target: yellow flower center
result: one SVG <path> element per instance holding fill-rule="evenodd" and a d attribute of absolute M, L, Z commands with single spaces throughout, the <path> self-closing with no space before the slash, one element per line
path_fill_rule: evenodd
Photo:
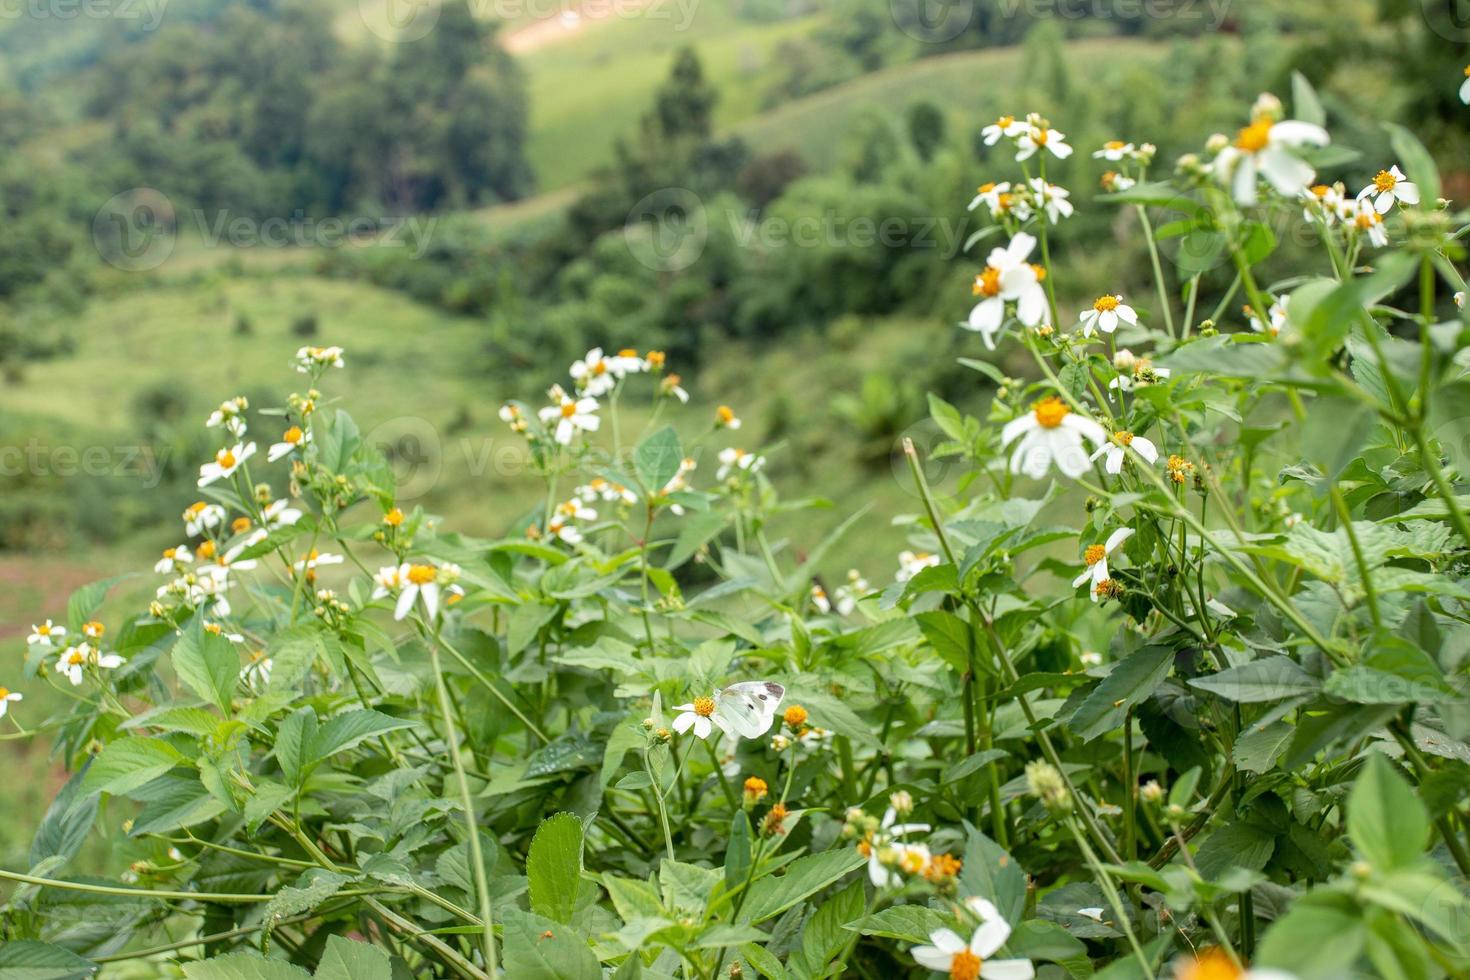
<path fill-rule="evenodd" d="M 1374 177 L 1374 185 L 1379 192 L 1391 192 L 1396 186 L 1398 179 L 1394 174 L 1386 170 L 1382 170 Z"/>
<path fill-rule="evenodd" d="M 1049 139 L 1049 131 L 1045 129 L 1035 129 L 1032 134 L 1033 141 L 1037 144 L 1043 146 L 1047 144 Z"/>
<path fill-rule="evenodd" d="M 216 547 L 212 541 L 207 540 L 200 543 L 197 550 L 197 553 L 200 559 L 207 559 L 213 557 L 216 551 Z"/>
<path fill-rule="evenodd" d="M 785 710 L 783 719 L 787 725 L 793 728 L 798 728 L 808 719 L 808 713 L 806 709 L 799 705 L 792 705 Z"/>
<path fill-rule="evenodd" d="M 1105 143 L 1105 148 L 1109 150 L 1116 151 L 1122 150 L 1126 144 L 1122 141 L 1116 140 L 1112 140 Z"/>
<path fill-rule="evenodd" d="M 1237 980 L 1244 975 L 1242 971 L 1229 956 L 1217 948 L 1211 948 L 1205 950 L 1190 963 L 1183 965 L 1178 971 L 1178 980 Z"/>
<path fill-rule="evenodd" d="M 1007 193 L 1002 193 L 997 196 L 996 203 L 996 209 L 1002 212 L 1006 212 L 1012 210 L 1014 199 L 1014 195 Z"/>
<path fill-rule="evenodd" d="M 236 456 L 229 450 L 220 450 L 216 457 L 216 461 L 219 466 L 224 469 L 232 469 L 236 464 Z"/>
<path fill-rule="evenodd" d="M 977 194 L 986 194 L 991 192 L 996 188 L 997 184 L 994 182 L 988 182 L 980 186 L 977 190 Z"/>
<path fill-rule="evenodd" d="M 994 267 L 987 266 L 976 278 L 972 288 L 972 293 L 977 296 L 994 297 L 1000 293 L 1000 270 Z"/>
<path fill-rule="evenodd" d="M 222 627 L 216 623 L 206 623 L 203 628 L 205 631 L 217 636 L 222 635 Z"/>
<path fill-rule="evenodd" d="M 1084 558 L 1086 563 L 1089 567 L 1095 565 L 1106 557 L 1106 551 L 1104 546 L 1099 544 L 1094 544 L 1089 546 L 1085 549 Z"/>
<path fill-rule="evenodd" d="M 51 635 L 53 627 L 48 623 L 35 628 L 36 634 L 43 636 L 47 636 Z"/>
<path fill-rule="evenodd" d="M 1045 428 L 1051 429 L 1060 426 L 1065 418 L 1071 411 L 1059 397 L 1052 396 L 1043 399 L 1035 404 L 1033 412 L 1038 424 Z"/>
<path fill-rule="evenodd" d="M 292 426 L 283 434 L 282 441 L 294 445 L 299 445 L 304 437 L 304 431 L 298 426 Z"/>
<path fill-rule="evenodd" d="M 1010 128 L 1015 122 L 1015 117 L 1010 115 L 1000 116 L 996 123 L 999 128 L 1004 129 Z M 1470 68 L 1466 70 L 1470 73 Z"/>
<path fill-rule="evenodd" d="M 1235 141 L 1235 145 L 1238 149 L 1251 153 L 1256 153 L 1262 150 L 1268 145 L 1272 123 L 1269 119 L 1263 118 L 1240 130 Z"/>
<path fill-rule="evenodd" d="M 1312 186 L 1311 191 L 1312 194 L 1319 199 L 1323 199 L 1329 194 L 1331 189 L 1329 186 L 1322 184 Z"/>
<path fill-rule="evenodd" d="M 596 375 L 601 375 L 606 373 L 607 369 L 607 363 L 600 359 L 593 367 L 593 373 Z"/>
<path fill-rule="evenodd" d="M 561 409 L 561 414 L 563 418 L 570 418 L 574 416 L 576 412 L 576 402 L 568 401 L 562 404 Z"/>
<path fill-rule="evenodd" d="M 967 948 L 955 954 L 950 967 L 950 974 L 951 980 L 978 980 L 982 964 L 982 959 Z"/>
<path fill-rule="evenodd" d="M 1044 281 L 1047 275 L 1047 270 L 1042 266 L 1038 264 L 1032 264 L 1031 267 L 1038 283 Z"/>
<path fill-rule="evenodd" d="M 693 709 L 694 713 L 702 717 L 709 717 L 714 713 L 715 707 L 715 700 L 711 697 L 698 697 L 693 702 Z"/>
<path fill-rule="evenodd" d="M 1116 310 L 1120 303 L 1119 299 L 1113 295 L 1105 295 L 1097 299 L 1094 304 L 1094 310 L 1098 312 L 1108 312 Z"/>
<path fill-rule="evenodd" d="M 730 406 L 722 405 L 717 408 L 717 417 L 721 423 L 728 424 L 735 420 L 735 416 Z"/>
<path fill-rule="evenodd" d="M 2 701 L 9 697 L 10 693 L 11 693 L 9 689 L 2 686 L 0 686 L 0 701 Z"/>
<path fill-rule="evenodd" d="M 400 526 L 404 520 L 404 514 L 401 509 L 394 507 L 383 517 L 383 522 L 388 525 L 394 527 Z"/>
<path fill-rule="evenodd" d="M 83 626 L 83 632 L 90 637 L 97 638 L 102 636 L 105 631 L 104 625 L 97 621 L 90 621 Z"/>
<path fill-rule="evenodd" d="M 757 798 L 765 796 L 768 791 L 768 786 L 766 782 L 759 777 L 752 776 L 746 779 L 744 783 L 744 792 L 749 795 Z"/>
<path fill-rule="evenodd" d="M 1113 441 L 1120 446 L 1126 447 L 1130 445 L 1134 438 L 1133 432 L 1124 430 L 1119 430 L 1113 434 Z"/>
<path fill-rule="evenodd" d="M 1463 73 L 1468 77 L 1470 77 L 1470 65 L 1467 65 Z"/>
<path fill-rule="evenodd" d="M 664 365 L 666 356 L 664 352 L 660 351 L 650 351 L 647 356 L 647 360 L 650 365 L 654 367 L 661 367 Z"/>
<path fill-rule="evenodd" d="M 904 872 L 911 875 L 920 873 L 924 870 L 926 859 L 922 853 L 914 850 L 907 850 L 900 856 L 899 865 Z"/>
<path fill-rule="evenodd" d="M 618 356 L 624 358 L 635 358 L 638 356 L 636 350 L 631 348 L 626 348 L 619 351 Z"/>
<path fill-rule="evenodd" d="M 250 519 L 242 516 L 234 520 L 231 525 L 233 533 L 242 533 L 251 527 Z"/>
<path fill-rule="evenodd" d="M 67 656 L 67 663 L 70 665 L 81 665 L 85 663 L 85 655 L 79 650 L 74 650 Z"/>
<path fill-rule="evenodd" d="M 409 582 L 416 585 L 423 585 L 433 582 L 437 577 L 437 569 L 430 565 L 416 564 L 410 566 L 407 575 Z"/>
<path fill-rule="evenodd" d="M 188 507 L 185 513 L 187 518 L 193 518 L 199 516 L 208 506 L 206 502 L 202 501 L 198 501 Z"/>

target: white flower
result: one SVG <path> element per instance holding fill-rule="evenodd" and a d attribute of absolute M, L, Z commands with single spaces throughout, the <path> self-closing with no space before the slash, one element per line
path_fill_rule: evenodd
<path fill-rule="evenodd" d="M 1128 190 L 1136 185 L 1136 180 L 1114 171 L 1106 171 L 1100 180 L 1101 188 L 1110 193 L 1116 193 Z"/>
<path fill-rule="evenodd" d="M 987 347 L 994 350 L 994 337 L 1004 322 L 1008 302 L 1014 301 L 1016 318 L 1026 326 L 1036 326 L 1046 314 L 1047 300 L 1045 291 L 1040 284 L 1045 271 L 1026 262 L 1036 243 L 1035 237 L 1023 232 L 1017 234 L 1006 248 L 994 248 L 988 257 L 985 269 L 976 277 L 971 291 L 977 296 L 983 297 L 970 313 L 964 327 L 980 333 Z"/>
<path fill-rule="evenodd" d="M 253 686 L 268 684 L 273 667 L 273 659 L 265 655 L 264 650 L 255 650 L 250 655 L 251 659 L 241 671 L 241 678 Z"/>
<path fill-rule="evenodd" d="M 1108 443 L 1094 451 L 1090 458 L 1095 461 L 1100 456 L 1106 456 L 1104 467 L 1106 472 L 1113 475 L 1119 474 L 1127 454 L 1126 451 L 1130 446 L 1150 464 L 1156 462 L 1159 454 L 1156 446 L 1149 440 L 1125 430 L 1119 430 L 1114 433 Z"/>
<path fill-rule="evenodd" d="M 718 458 L 721 465 L 717 471 L 717 479 L 723 480 L 734 470 L 738 470 L 753 473 L 758 472 L 764 464 L 764 457 L 738 448 L 731 447 L 720 451 Z"/>
<path fill-rule="evenodd" d="M 1305 203 L 1304 212 L 1305 219 L 1310 222 L 1317 221 L 1330 228 L 1338 221 L 1350 220 L 1355 210 L 1355 203 L 1346 197 L 1344 186 L 1340 182 L 1332 185 L 1318 184 L 1302 190 L 1299 195 Z"/>
<path fill-rule="evenodd" d="M 231 606 L 225 593 L 233 585 L 226 571 L 217 571 L 209 574 L 201 574 L 191 582 L 184 582 L 184 592 L 190 604 L 200 609 L 209 611 L 220 617 L 228 617 L 231 612 Z M 159 590 L 160 597 L 172 590 L 176 582 Z"/>
<path fill-rule="evenodd" d="M 1120 374 L 1109 382 L 1109 389 L 1127 391 L 1137 387 L 1145 387 L 1171 377 L 1171 369 L 1164 367 L 1156 367 L 1148 357 L 1134 357 L 1130 354 L 1128 358 L 1129 364 L 1123 365 L 1121 355 L 1126 352 L 1120 352 L 1120 357 L 1115 360 L 1115 366 L 1122 370 L 1126 369 L 1130 373 Z"/>
<path fill-rule="evenodd" d="M 687 404 L 689 400 L 689 394 L 681 385 L 682 378 L 679 374 L 670 373 L 659 381 L 659 394 L 674 397 L 683 404 Z"/>
<path fill-rule="evenodd" d="M 930 855 L 927 847 L 902 843 L 901 838 L 914 833 L 928 833 L 931 825 L 921 823 L 897 824 L 898 810 L 889 806 L 882 819 L 879 828 L 870 839 L 866 841 L 869 877 L 875 887 L 900 887 L 903 883 L 902 877 L 892 869 L 893 864 L 902 866 L 905 858 L 909 858 L 917 865 L 921 859 L 920 872 L 927 865 Z"/>
<path fill-rule="evenodd" d="M 689 489 L 688 474 L 696 469 L 698 463 L 691 457 L 685 457 L 681 462 L 679 468 L 676 473 L 660 491 L 660 496 L 666 497 L 677 492 L 682 492 Z M 678 516 L 682 516 L 685 512 L 683 506 L 676 503 L 670 505 L 671 512 Z"/>
<path fill-rule="evenodd" d="M 1038 401 L 1031 411 L 1006 424 L 1001 434 L 1002 446 L 1018 440 L 1012 456 L 1010 469 L 1013 473 L 1022 472 L 1034 479 L 1042 479 L 1053 461 L 1066 476 L 1076 478 L 1088 471 L 1089 457 L 1083 443 L 1084 438 L 1098 446 L 1104 445 L 1107 437 L 1105 430 L 1096 422 L 1072 412 L 1060 398 L 1053 396 Z"/>
<path fill-rule="evenodd" d="M 0 685 L 0 718 L 6 715 L 10 703 L 23 700 L 23 694 L 12 691 Z"/>
<path fill-rule="evenodd" d="M 1360 200 L 1353 220 L 1354 226 L 1359 233 L 1366 233 L 1370 243 L 1375 247 L 1381 248 L 1387 246 L 1389 241 L 1382 215 L 1368 202 Z"/>
<path fill-rule="evenodd" d="M 171 573 L 177 571 L 179 565 L 193 562 L 193 555 L 187 546 L 182 544 L 164 550 L 159 561 L 155 564 L 154 569 L 156 573 Z"/>
<path fill-rule="evenodd" d="M 1090 580 L 1091 585 L 1089 590 L 1094 602 L 1099 600 L 1099 586 L 1110 579 L 1107 557 L 1134 534 L 1133 529 L 1124 527 L 1116 530 L 1107 538 L 1105 544 L 1094 544 L 1087 547 L 1084 553 L 1085 569 L 1072 582 L 1072 588 L 1079 587 Z"/>
<path fill-rule="evenodd" d="M 1396 202 L 1401 205 L 1417 205 L 1420 200 L 1419 190 L 1414 183 L 1407 181 L 1406 176 L 1395 163 L 1389 170 L 1382 170 L 1375 177 L 1373 183 L 1363 188 L 1356 198 L 1360 201 L 1371 198 L 1374 208 L 1380 215 L 1388 212 Z"/>
<path fill-rule="evenodd" d="M 1006 115 L 998 118 L 995 123 L 986 126 L 981 130 L 985 145 L 992 146 L 999 142 L 1002 138 L 1013 138 L 1023 135 L 1027 130 L 1026 124 L 1020 121 L 1015 116 Z"/>
<path fill-rule="evenodd" d="M 1467 295 L 1465 291 L 1458 291 L 1453 294 L 1453 300 L 1457 308 L 1462 310 L 1465 308 Z"/>
<path fill-rule="evenodd" d="M 513 403 L 504 403 L 498 411 L 498 417 L 504 422 L 515 432 L 519 433 L 527 431 L 527 423 L 520 407 Z"/>
<path fill-rule="evenodd" d="M 197 573 L 201 576 L 224 577 L 234 570 L 246 571 L 258 567 L 258 559 L 252 558 L 242 560 L 239 556 L 248 548 L 252 546 L 252 542 L 247 539 L 236 544 L 222 554 L 217 556 L 212 563 L 200 566 Z"/>
<path fill-rule="evenodd" d="M 715 697 L 700 697 L 687 704 L 676 706 L 673 710 L 681 712 L 675 719 L 672 726 L 675 732 L 683 734 L 692 728 L 695 736 L 702 740 L 707 738 L 713 730 L 712 716 L 714 715 L 716 704 Z"/>
<path fill-rule="evenodd" d="M 601 419 L 595 413 L 599 406 L 595 399 L 590 397 L 572 398 L 558 386 L 552 388 L 549 394 L 555 404 L 539 410 L 539 416 L 543 424 L 555 423 L 554 438 L 560 444 L 569 446 L 579 431 L 596 431 L 600 426 Z"/>
<path fill-rule="evenodd" d="M 636 349 L 626 348 L 619 351 L 617 355 L 609 359 L 611 370 L 620 378 L 650 369 L 648 362 L 637 353 Z"/>
<path fill-rule="evenodd" d="M 224 402 L 215 410 L 211 414 L 206 421 L 206 427 L 211 428 L 223 426 L 237 439 L 244 435 L 247 428 L 243 413 L 248 407 L 248 401 L 242 395 Z"/>
<path fill-rule="evenodd" d="M 1074 207 L 1069 200 L 1069 192 L 1057 185 L 1049 183 L 1039 178 L 1031 178 L 1029 185 L 1039 208 L 1044 211 L 1052 224 L 1056 224 L 1064 217 L 1070 217 L 1074 211 Z"/>
<path fill-rule="evenodd" d="M 52 647 L 68 633 L 65 626 L 54 624 L 52 620 L 48 619 L 41 625 L 32 625 L 30 634 L 27 638 L 27 645 L 45 644 Z"/>
<path fill-rule="evenodd" d="M 300 520 L 302 514 L 300 510 L 289 507 L 289 502 L 283 498 L 272 502 L 264 507 L 262 514 L 264 524 L 266 528 L 273 530 L 281 527 L 293 525 Z"/>
<path fill-rule="evenodd" d="M 599 397 L 610 391 L 615 385 L 620 376 L 614 369 L 614 361 L 604 356 L 601 348 L 590 349 L 583 359 L 575 361 L 570 367 L 570 374 L 577 384 L 578 389 L 593 397 Z"/>
<path fill-rule="evenodd" d="M 191 536 L 198 535 L 221 524 L 227 515 L 223 507 L 219 505 L 198 501 L 185 510 L 182 516 L 187 534 Z"/>
<path fill-rule="evenodd" d="M 296 368 L 301 373 L 309 373 L 329 367 L 341 368 L 345 366 L 343 358 L 344 349 L 339 346 L 318 347 L 312 346 L 300 347 L 296 353 Z"/>
<path fill-rule="evenodd" d="M 1065 142 L 1065 135 L 1058 131 L 1049 127 L 1048 123 L 1036 114 L 1028 116 L 1026 131 L 1017 140 L 1017 161 L 1025 161 L 1042 149 L 1049 150 L 1057 159 L 1065 159 L 1072 154 L 1073 148 Z"/>
<path fill-rule="evenodd" d="M 831 602 L 825 591 L 820 584 L 813 583 L 810 591 L 810 595 L 813 606 L 822 614 L 830 613 L 832 606 Z"/>
<path fill-rule="evenodd" d="M 1032 961 L 1025 959 L 990 959 L 1004 945 L 1011 934 L 1011 928 L 992 906 L 988 906 L 968 943 L 951 929 L 945 928 L 930 932 L 930 945 L 915 946 L 910 952 L 917 963 L 932 970 L 943 972 L 954 978 L 980 978 L 984 980 L 1030 980 L 1036 975 Z"/>
<path fill-rule="evenodd" d="M 937 566 L 941 563 L 938 555 L 924 552 L 905 551 L 900 553 L 898 557 L 900 567 L 895 576 L 895 582 L 907 582 L 925 568 Z"/>
<path fill-rule="evenodd" d="M 1280 103 L 1268 103 L 1265 111 L 1257 110 L 1250 125 L 1240 130 L 1234 142 L 1223 149 L 1211 165 L 1216 178 L 1229 186 L 1237 203 L 1249 206 L 1258 201 L 1258 179 L 1264 177 L 1280 195 L 1294 197 L 1313 180 L 1314 169 L 1297 155 L 1298 148 L 1309 145 L 1324 146 L 1331 142 L 1328 133 L 1321 126 L 1296 120 L 1274 121 L 1274 107 Z"/>
<path fill-rule="evenodd" d="M 1283 302 L 1277 300 L 1268 308 L 1269 326 L 1263 324 L 1253 307 L 1246 307 L 1245 312 L 1251 329 L 1258 333 L 1268 333 L 1273 337 L 1277 336 L 1287 324 L 1287 309 Z"/>
<path fill-rule="evenodd" d="M 1466 104 L 1470 104 L 1470 66 L 1466 66 L 1465 73 L 1466 79 L 1463 83 L 1459 91 L 1459 95 L 1462 102 Z"/>
<path fill-rule="evenodd" d="M 1102 148 L 1092 153 L 1093 159 L 1104 159 L 1112 162 L 1116 162 L 1126 159 L 1131 159 L 1135 151 L 1134 145 L 1130 142 L 1113 140 L 1104 144 Z"/>
<path fill-rule="evenodd" d="M 1023 200 L 1019 199 L 1012 191 L 1012 185 L 1008 182 L 990 182 L 980 186 L 968 209 L 974 210 L 983 203 L 993 218 L 1000 219 L 1004 214 L 1013 213 L 1022 220 L 1030 216 L 1030 206 Z"/>
<path fill-rule="evenodd" d="M 720 427 L 727 428 L 731 430 L 737 430 L 741 428 L 742 422 L 728 405 L 719 405 L 716 411 L 716 428 Z"/>
<path fill-rule="evenodd" d="M 310 442 L 310 433 L 297 426 L 292 426 L 283 433 L 281 441 L 272 445 L 268 450 L 267 459 L 272 462 L 276 461 Z"/>
<path fill-rule="evenodd" d="M 67 649 L 63 652 L 58 663 L 58 670 L 65 675 L 73 686 L 82 684 L 85 668 L 89 665 L 104 669 L 113 669 L 123 664 L 123 658 L 116 654 L 102 654 L 98 649 L 87 643 L 82 643 Z"/>
<path fill-rule="evenodd" d="M 436 567 L 428 564 L 414 564 L 405 562 L 397 566 L 382 567 L 374 578 L 376 586 L 371 598 L 376 599 L 397 593 L 397 599 L 394 612 L 395 621 L 404 619 L 411 610 L 415 601 L 421 598 L 426 615 L 432 620 L 438 613 L 442 584 L 450 587 L 446 590 L 459 594 L 458 586 L 453 585 L 458 569 L 453 566 Z"/>
<path fill-rule="evenodd" d="M 293 568 L 298 571 L 305 569 L 310 571 L 325 565 L 340 564 L 345 561 L 344 556 L 330 553 L 322 553 L 312 549 L 305 557 L 295 562 Z"/>
<path fill-rule="evenodd" d="M 870 591 L 870 585 L 857 569 L 850 569 L 847 574 L 847 583 L 835 589 L 835 607 L 840 615 L 849 615 L 855 608 L 859 599 Z"/>
<path fill-rule="evenodd" d="M 1123 303 L 1121 294 L 1100 296 L 1095 302 L 1092 308 L 1083 312 L 1079 317 L 1083 335 L 1090 338 L 1097 330 L 1110 334 L 1116 330 L 1120 322 L 1130 325 L 1138 325 L 1137 313 L 1132 307 Z"/>
<path fill-rule="evenodd" d="M 610 502 L 619 501 L 630 504 L 637 502 L 637 495 L 630 489 L 620 484 L 613 483 L 601 477 L 595 477 L 586 484 L 578 487 L 574 490 L 574 494 L 587 504 L 599 500 Z"/>
<path fill-rule="evenodd" d="M 196 484 L 201 488 L 219 480 L 232 476 L 238 468 L 255 453 L 257 445 L 253 442 L 243 444 L 238 443 L 231 447 L 219 450 L 214 460 L 201 466 L 199 479 Z"/>

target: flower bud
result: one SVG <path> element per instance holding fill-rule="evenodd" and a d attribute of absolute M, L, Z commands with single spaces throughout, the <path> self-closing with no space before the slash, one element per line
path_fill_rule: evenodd
<path fill-rule="evenodd" d="M 1039 798 L 1048 809 L 1055 813 L 1069 812 L 1072 808 L 1072 799 L 1061 772 L 1048 762 L 1034 761 L 1025 766 L 1025 775 L 1030 793 Z"/>

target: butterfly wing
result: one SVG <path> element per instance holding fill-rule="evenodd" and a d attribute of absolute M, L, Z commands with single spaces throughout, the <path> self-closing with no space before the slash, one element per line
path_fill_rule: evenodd
<path fill-rule="evenodd" d="M 718 693 L 715 717 L 725 731 L 732 731 L 744 737 L 754 739 L 762 737 L 771 727 L 777 709 L 784 695 L 784 686 L 773 682 L 755 681 L 733 684 Z"/>

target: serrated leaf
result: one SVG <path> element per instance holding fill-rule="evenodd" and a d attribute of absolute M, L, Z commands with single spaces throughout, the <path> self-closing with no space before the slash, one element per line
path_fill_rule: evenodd
<path fill-rule="evenodd" d="M 1173 649 L 1152 645 L 1138 650 L 1119 663 L 1085 698 L 1068 725 L 1082 739 L 1091 739 L 1121 727 L 1127 710 L 1150 696 L 1166 679 L 1174 660 Z"/>
<path fill-rule="evenodd" d="M 231 710 L 231 702 L 240 671 L 240 660 L 234 644 L 223 636 L 204 630 L 202 617 L 196 616 L 175 643 L 171 655 L 172 664 L 179 679 L 198 697 L 217 706 L 228 715 Z"/>
<path fill-rule="evenodd" d="M 313 764 L 356 746 L 365 740 L 392 731 L 412 727 L 417 723 L 411 719 L 399 718 L 371 709 L 357 709 L 333 716 L 320 726 L 308 742 L 308 756 Z"/>
<path fill-rule="evenodd" d="M 748 890 L 748 897 L 739 917 L 743 921 L 754 925 L 780 914 L 811 895 L 830 885 L 846 874 L 865 864 L 865 859 L 854 848 L 842 848 L 807 856 L 794 861 L 783 874 L 761 878 Z"/>
<path fill-rule="evenodd" d="M 1190 685 L 1230 701 L 1238 703 L 1257 703 L 1277 701 L 1314 693 L 1320 689 L 1321 684 L 1287 656 L 1273 656 L 1188 681 Z"/>
<path fill-rule="evenodd" d="M 263 914 L 266 921 L 272 925 L 281 919 L 310 911 L 335 894 L 352 879 L 350 876 L 313 867 L 304 872 L 294 884 L 281 888 L 266 905 Z"/>
<path fill-rule="evenodd" d="M 62 947 L 32 940 L 16 940 L 0 944 L 0 980 L 75 980 L 93 975 L 98 969 L 95 964 Z"/>
<path fill-rule="evenodd" d="M 502 915 L 504 938 L 504 976 L 518 980 L 601 980 L 602 972 L 585 936 L 575 928 L 510 906 Z"/>
<path fill-rule="evenodd" d="M 86 794 L 104 792 L 116 795 L 126 795 L 186 761 L 183 755 L 166 741 L 138 736 L 130 736 L 110 742 L 94 760 L 83 781 L 82 788 Z"/>
<path fill-rule="evenodd" d="M 654 493 L 663 489 L 678 472 L 683 459 L 683 452 L 678 435 L 672 426 L 666 426 L 646 437 L 637 447 L 634 456 L 635 469 L 645 489 Z"/>
<path fill-rule="evenodd" d="M 328 940 L 313 980 L 392 980 L 392 965 L 387 953 L 368 943 L 349 940 L 341 936 L 333 935 Z"/>
<path fill-rule="evenodd" d="M 310 976 L 304 969 L 284 961 L 267 959 L 257 954 L 236 952 L 206 960 L 185 963 L 183 967 L 184 976 L 190 980 L 309 980 Z"/>
<path fill-rule="evenodd" d="M 1357 778 L 1347 804 L 1347 831 L 1356 848 L 1376 869 L 1384 871 L 1409 867 L 1421 861 L 1430 830 L 1428 813 L 1408 783 L 1382 754 L 1372 752 Z"/>
<path fill-rule="evenodd" d="M 529 850 L 526 865 L 532 911 L 556 922 L 570 923 L 575 912 L 577 894 L 582 868 L 583 829 L 580 819 L 572 813 L 563 812 L 554 815 L 541 823 L 534 836 Z"/>
<path fill-rule="evenodd" d="M 89 758 L 78 772 L 72 775 L 49 806 L 34 836 L 29 853 L 29 865 L 34 868 L 43 861 L 52 861 L 52 875 L 79 851 L 95 820 L 100 802 L 96 794 L 83 790 L 83 782 L 93 760 Z"/>

